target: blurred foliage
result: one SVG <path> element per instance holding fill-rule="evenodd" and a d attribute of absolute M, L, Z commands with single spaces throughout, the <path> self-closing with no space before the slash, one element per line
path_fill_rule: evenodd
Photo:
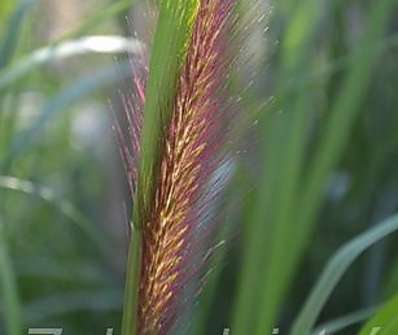
<path fill-rule="evenodd" d="M 13 0 L 4 0 L 0 5 L 0 22 L 3 22 L 8 16 L 12 10 L 14 6 L 15 1 Z"/>
<path fill-rule="evenodd" d="M 253 84 L 238 97 L 249 113 L 262 109 L 250 127 L 239 151 L 238 171 L 227 193 L 220 239 L 232 237 L 232 242 L 221 248 L 207 285 L 192 315 L 188 315 L 189 334 L 222 334 L 224 328 L 231 328 L 231 334 L 270 335 L 272 327 L 281 327 L 280 334 L 287 334 L 314 289 L 325 266 L 339 248 L 363 232 L 371 232 L 398 210 L 398 95 L 398 45 L 397 4 L 394 0 L 360 1 L 283 0 L 271 2 L 264 0 L 255 9 L 256 13 L 263 12 L 244 48 L 251 64 L 242 64 Z M 0 334 L 20 335 L 25 327 L 65 327 L 65 334 L 105 334 L 106 327 L 113 327 L 119 335 L 128 238 L 127 223 L 131 208 L 111 129 L 109 99 L 116 114 L 119 110 L 116 85 L 122 90 L 127 75 L 124 53 L 115 52 L 118 61 L 104 51 L 64 57 L 54 55 L 39 65 L 31 61 L 37 50 L 59 47 L 68 41 L 91 35 L 123 34 L 144 23 L 142 1 L 88 1 L 84 7 L 74 0 L 44 1 L 17 1 L 1 0 L 0 8 Z M 339 285 L 333 284 L 329 300 L 316 311 L 311 307 L 308 314 L 321 312 L 317 323 L 327 324 L 339 334 L 356 334 L 360 328 L 357 324 L 372 315 L 376 309 L 397 294 L 398 284 L 396 235 L 380 242 L 342 273 Z M 396 324 L 396 297 L 381 308 L 360 334 L 366 334 L 368 327 L 386 320 Z M 241 0 L 243 11 L 251 12 L 252 0 Z M 72 28 L 61 17 L 67 12 L 75 23 Z M 21 63 L 28 66 L 26 73 L 17 72 Z M 49 36 L 51 31 L 60 31 L 57 36 Z M 167 41 L 160 41 L 157 46 L 167 45 Z M 131 23 L 124 16 L 130 13 Z"/>
<path fill-rule="evenodd" d="M 398 298 L 395 297 L 389 301 L 383 306 L 380 309 L 377 313 L 363 328 L 360 333 L 360 335 L 365 335 L 370 333 L 373 331 L 378 330 L 378 333 L 386 335 L 390 334 L 392 335 L 397 333 L 398 329 L 398 324 L 396 314 L 398 303 Z"/>

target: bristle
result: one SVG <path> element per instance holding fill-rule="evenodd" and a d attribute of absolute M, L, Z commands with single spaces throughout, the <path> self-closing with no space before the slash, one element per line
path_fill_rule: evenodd
<path fill-rule="evenodd" d="M 175 321 L 178 302 L 183 292 L 187 277 L 192 271 L 188 265 L 188 256 L 195 242 L 195 229 L 200 225 L 201 199 L 210 178 L 220 162 L 219 149 L 222 143 L 222 110 L 220 94 L 228 64 L 225 54 L 226 31 L 234 6 L 234 1 L 222 0 L 201 0 L 199 9 L 193 29 L 192 36 L 184 65 L 182 69 L 169 126 L 165 133 L 164 148 L 160 162 L 159 180 L 156 181 L 155 194 L 150 216 L 143 226 L 143 254 L 139 298 L 139 335 L 166 334 Z"/>
<path fill-rule="evenodd" d="M 143 112 L 145 100 L 145 94 L 144 94 L 148 70 L 145 61 L 144 55 L 138 55 L 136 59 L 130 59 L 131 70 L 133 71 L 132 76 L 133 80 L 127 92 L 119 93 L 124 112 L 122 121 L 115 115 L 114 122 L 114 127 L 120 153 L 125 170 L 131 195 L 134 196 L 136 187 L 138 162 L 140 151 L 140 138 L 143 121 Z M 122 127 L 122 124 L 126 124 L 126 128 Z"/>

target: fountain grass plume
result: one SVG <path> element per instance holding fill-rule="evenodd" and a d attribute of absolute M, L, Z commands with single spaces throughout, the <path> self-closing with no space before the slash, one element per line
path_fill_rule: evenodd
<path fill-rule="evenodd" d="M 134 202 L 133 227 L 133 240 L 130 248 L 122 335 L 167 335 L 175 325 L 188 288 L 201 274 L 206 261 L 207 245 L 211 224 L 204 225 L 211 201 L 221 192 L 224 177 L 214 178 L 216 171 L 227 158 L 223 150 L 230 118 L 226 95 L 227 78 L 233 59 L 227 56 L 227 47 L 234 28 L 235 18 L 235 0 L 202 0 L 178 1 L 165 0 L 161 2 L 157 28 L 154 38 L 148 75 L 143 70 L 134 80 L 134 92 L 121 98 L 125 107 L 128 132 L 123 132 L 120 125 L 116 125 L 121 153 L 125 166 Z"/>

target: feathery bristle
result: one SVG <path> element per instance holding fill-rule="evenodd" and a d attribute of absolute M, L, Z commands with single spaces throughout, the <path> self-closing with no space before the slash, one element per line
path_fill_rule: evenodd
<path fill-rule="evenodd" d="M 159 179 L 155 188 L 155 195 L 150 215 L 143 227 L 143 255 L 139 299 L 139 331 L 140 335 L 153 334 L 166 334 L 175 321 L 178 302 L 184 288 L 185 278 L 189 273 L 188 256 L 195 239 L 195 228 L 199 225 L 200 207 L 200 199 L 208 180 L 218 164 L 220 159 L 218 147 L 221 143 L 222 117 L 219 93 L 225 79 L 225 72 L 228 66 L 224 55 L 226 30 L 234 5 L 234 1 L 222 0 L 201 0 L 185 62 L 179 81 L 172 115 L 165 135 L 164 148 L 160 162 Z"/>
<path fill-rule="evenodd" d="M 145 63 L 145 58 L 143 54 L 139 54 L 136 59 L 130 59 L 130 66 L 131 64 L 133 82 L 129 87 L 128 92 L 119 93 L 124 112 L 122 120 L 115 116 L 114 121 L 114 127 L 120 153 L 126 174 L 129 188 L 132 198 L 135 193 L 138 171 L 138 162 L 140 150 L 140 138 L 143 121 L 143 112 L 145 100 L 145 89 L 147 78 L 148 69 Z M 127 129 L 122 128 L 122 124 L 127 124 Z"/>

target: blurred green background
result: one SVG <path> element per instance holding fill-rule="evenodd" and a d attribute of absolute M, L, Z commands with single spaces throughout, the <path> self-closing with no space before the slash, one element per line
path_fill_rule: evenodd
<path fill-rule="evenodd" d="M 240 12 L 251 13 L 255 4 L 258 15 L 243 52 L 250 61 L 239 74 L 245 86 L 239 98 L 248 114 L 257 113 L 254 122 L 241 126 L 244 136 L 237 154 L 237 173 L 226 196 L 221 234 L 231 238 L 228 246 L 217 254 L 219 259 L 199 302 L 185 322 L 190 326 L 186 334 L 220 334 L 229 327 L 232 334 L 270 335 L 272 327 L 280 327 L 281 334 L 287 333 L 328 261 L 340 246 L 396 212 L 398 207 L 398 4 L 392 0 L 303 0 L 255 1 L 241 0 Z M 145 1 L 67 0 L 0 0 L 0 334 L 27 334 L 27 327 L 63 327 L 66 334 L 104 334 L 109 326 L 119 335 L 127 247 L 130 206 L 125 179 L 112 132 L 112 108 L 118 112 L 118 93 L 130 72 L 126 68 L 126 53 L 133 53 L 137 42 L 134 30 L 145 40 L 151 21 Z M 397 237 L 392 236 L 378 244 L 351 266 L 322 310 L 318 323 L 379 305 L 398 291 Z M 356 325 L 340 330 L 337 334 L 355 334 L 360 327 Z"/>

